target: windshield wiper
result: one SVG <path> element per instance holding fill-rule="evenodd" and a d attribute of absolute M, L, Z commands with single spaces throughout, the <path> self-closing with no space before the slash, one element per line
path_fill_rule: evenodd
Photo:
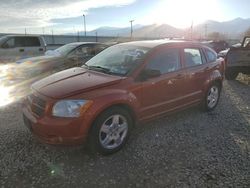
<path fill-rule="evenodd" d="M 110 73 L 110 69 L 104 67 L 98 66 L 91 66 L 86 65 L 84 66 L 88 66 L 86 67 L 90 70 L 94 70 L 99 71 L 106 73 Z"/>

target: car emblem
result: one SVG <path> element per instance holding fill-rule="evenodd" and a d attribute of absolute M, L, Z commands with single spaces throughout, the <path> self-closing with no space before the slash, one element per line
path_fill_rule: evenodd
<path fill-rule="evenodd" d="M 168 85 L 172 85 L 173 84 L 172 80 L 169 80 L 168 83 Z"/>

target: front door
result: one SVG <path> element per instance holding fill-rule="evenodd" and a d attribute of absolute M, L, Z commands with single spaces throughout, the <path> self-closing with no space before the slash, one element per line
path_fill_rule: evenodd
<path fill-rule="evenodd" d="M 183 90 L 182 86 L 185 80 L 185 72 L 182 68 L 180 54 L 180 50 L 176 48 L 163 48 L 154 52 L 149 59 L 145 68 L 147 70 L 155 70 L 160 71 L 161 75 L 157 77 L 153 78 L 149 78 L 142 83 L 142 102 L 141 100 L 142 105 L 141 112 L 145 118 L 150 118 L 156 115 L 159 115 L 175 108 L 179 105 L 179 101 L 183 94 Z"/>
<path fill-rule="evenodd" d="M 20 54 L 22 55 L 23 53 L 19 51 L 19 50 L 16 46 L 15 42 L 15 38 L 14 37 L 10 37 L 7 41 L 5 41 L 1 47 L 0 52 L 0 59 L 4 61 L 5 62 L 12 63 L 10 62 L 15 62 L 18 58 Z"/>

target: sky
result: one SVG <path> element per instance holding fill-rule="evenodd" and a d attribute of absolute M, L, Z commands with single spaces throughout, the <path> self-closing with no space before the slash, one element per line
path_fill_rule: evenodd
<path fill-rule="evenodd" d="M 59 34 L 64 33 L 75 32 L 84 30 L 83 14 L 85 15 L 87 28 L 88 31 L 104 26 L 117 27 L 129 27 L 130 25 L 129 21 L 134 19 L 134 24 L 142 25 L 159 24 L 167 24 L 179 28 L 185 28 L 190 27 L 192 23 L 195 25 L 199 24 L 207 20 L 226 21 L 234 19 L 239 17 L 244 18 L 250 18 L 250 14 L 249 10 L 250 4 L 250 0 L 52 0 L 0 0 L 0 33 L 7 32 L 15 32 L 24 33 L 25 29 L 27 33 L 43 33 L 47 34 L 52 31 Z"/>

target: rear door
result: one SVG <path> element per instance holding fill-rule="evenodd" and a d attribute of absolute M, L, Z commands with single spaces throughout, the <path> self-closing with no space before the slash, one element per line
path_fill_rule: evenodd
<path fill-rule="evenodd" d="M 183 54 L 184 61 L 184 65 L 186 69 L 187 79 L 186 78 L 185 90 L 187 95 L 187 99 L 194 102 L 199 100 L 204 96 L 202 95 L 203 91 L 204 85 L 208 77 L 211 67 L 206 63 L 206 59 L 201 48 L 195 46 L 193 47 L 185 47 L 182 52 Z"/>
<path fill-rule="evenodd" d="M 17 44 L 21 43 L 20 44 L 20 51 L 24 50 L 23 58 L 31 57 L 36 56 L 43 55 L 45 53 L 45 49 L 42 45 L 39 37 L 34 37 L 28 36 L 30 37 L 17 37 L 16 39 Z M 24 44 L 24 48 L 21 48 L 23 44 Z"/>
<path fill-rule="evenodd" d="M 168 48 L 166 47 L 156 51 L 149 59 L 147 64 L 145 68 L 147 70 L 157 70 L 161 72 L 161 76 L 154 78 L 150 78 L 142 83 L 142 110 L 141 112 L 145 118 L 149 118 L 155 115 L 159 115 L 175 108 L 180 105 L 179 103 L 181 98 L 183 94 L 183 84 L 185 80 L 185 71 L 182 67 L 180 55 L 180 50 L 177 48 Z"/>

